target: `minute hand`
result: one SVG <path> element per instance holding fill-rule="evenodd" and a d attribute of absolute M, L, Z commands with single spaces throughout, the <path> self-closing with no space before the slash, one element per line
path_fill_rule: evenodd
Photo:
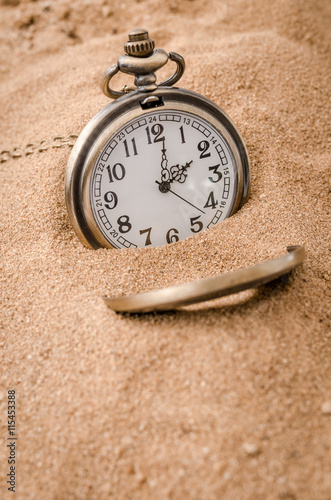
<path fill-rule="evenodd" d="M 170 173 L 167 167 L 168 163 L 167 157 L 166 155 L 165 140 L 163 137 L 163 147 L 161 151 L 162 155 L 161 164 L 161 178 L 162 182 L 169 182 L 170 178 Z"/>
<path fill-rule="evenodd" d="M 205 212 L 181 196 L 176 193 L 171 189 L 168 186 L 166 192 L 170 192 L 176 196 L 181 199 L 185 202 L 190 205 L 197 210 L 204 214 L 205 214 Z M 163 184 L 158 181 L 154 181 L 160 186 Z"/>

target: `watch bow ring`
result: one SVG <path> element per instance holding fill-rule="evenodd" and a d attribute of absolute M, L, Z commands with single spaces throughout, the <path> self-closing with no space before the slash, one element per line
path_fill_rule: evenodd
<path fill-rule="evenodd" d="M 177 63 L 177 67 L 175 73 L 168 79 L 158 84 L 158 86 L 172 86 L 180 79 L 185 69 L 185 63 L 183 57 L 171 51 L 168 55 L 163 49 L 158 49 L 154 50 L 154 41 L 150 39 L 146 30 L 142 29 L 136 29 L 129 33 L 129 40 L 125 45 L 125 49 L 126 53 L 119 58 L 116 64 L 112 65 L 103 76 L 101 82 L 101 89 L 107 97 L 116 99 L 135 89 L 145 92 L 157 89 L 156 78 L 154 72 L 159 69 L 167 63 L 169 59 Z M 136 76 L 135 87 L 125 87 L 120 91 L 113 91 L 110 86 L 110 81 L 120 70 L 124 73 L 132 74 Z"/>
<path fill-rule="evenodd" d="M 107 71 L 101 81 L 101 88 L 105 95 L 115 100 L 100 111 L 83 129 L 71 153 L 66 172 L 65 188 L 66 204 L 70 220 L 78 237 L 86 247 L 96 249 L 101 247 L 122 249 L 169 244 L 196 234 L 219 223 L 237 211 L 248 199 L 250 187 L 250 172 L 248 155 L 242 137 L 231 119 L 212 101 L 194 92 L 173 86 L 181 77 L 185 68 L 184 58 L 175 52 L 168 53 L 162 49 L 156 49 L 146 30 L 137 29 L 129 33 L 129 39 L 124 48 L 125 52 Z M 119 72 L 134 76 L 134 85 L 129 85 L 120 90 L 112 90 L 112 78 Z M 176 64 L 175 73 L 161 83 L 157 83 L 156 72 L 170 61 Z"/>

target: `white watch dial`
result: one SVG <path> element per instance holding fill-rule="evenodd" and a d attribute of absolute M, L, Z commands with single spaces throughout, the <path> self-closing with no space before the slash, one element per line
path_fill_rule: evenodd
<path fill-rule="evenodd" d="M 162 245 L 180 240 L 206 229 L 223 220 L 231 214 L 236 199 L 238 178 L 236 160 L 226 139 L 210 122 L 193 114 L 177 110 L 158 110 L 146 113 L 128 122 L 109 139 L 100 153 L 93 167 L 90 182 L 90 202 L 93 215 L 100 231 L 108 242 L 116 248 L 124 248 Z"/>

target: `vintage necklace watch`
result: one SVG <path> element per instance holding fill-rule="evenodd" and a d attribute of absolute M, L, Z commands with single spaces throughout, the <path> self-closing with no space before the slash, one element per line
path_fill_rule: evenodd
<path fill-rule="evenodd" d="M 86 126 L 78 138 L 70 156 L 66 172 L 65 191 L 67 209 L 71 223 L 80 241 L 89 249 L 106 248 L 124 249 L 171 244 L 207 229 L 229 217 L 246 203 L 250 189 L 250 170 L 247 150 L 239 132 L 229 117 L 214 103 L 205 97 L 185 89 L 172 87 L 181 77 L 185 68 L 184 58 L 176 53 L 154 48 L 154 42 L 143 28 L 129 32 L 129 40 L 124 46 L 125 53 L 107 71 L 102 78 L 101 87 L 105 95 L 116 100 L 99 112 Z M 132 297 L 105 298 L 106 305 L 115 310 L 136 312 L 174 308 L 187 303 L 198 302 L 264 283 L 288 271 L 302 261 L 304 254 L 303 250 L 291 252 L 285 256 L 277 272 L 266 263 L 236 272 L 236 287 L 227 281 L 226 275 L 217 277 L 218 281 L 203 280 L 183 286 L 178 297 L 178 286 L 156 291 L 138 295 L 132 307 Z M 110 86 L 111 79 L 119 72 L 135 76 L 134 85 L 115 92 Z M 172 76 L 157 85 L 155 73 L 170 60 L 176 63 L 176 70 Z M 251 270 L 259 266 L 264 268 L 259 279 Z M 241 271 L 247 271 L 245 277 Z"/>

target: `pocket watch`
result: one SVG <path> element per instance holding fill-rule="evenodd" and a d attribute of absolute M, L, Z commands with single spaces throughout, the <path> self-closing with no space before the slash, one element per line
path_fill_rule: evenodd
<path fill-rule="evenodd" d="M 71 153 L 66 171 L 65 194 L 68 214 L 76 234 L 85 246 L 92 249 L 103 247 L 116 249 L 166 245 L 196 234 L 217 224 L 237 211 L 248 200 L 250 185 L 249 159 L 243 139 L 231 119 L 212 101 L 194 92 L 173 86 L 181 77 L 185 68 L 184 59 L 178 53 L 156 49 L 146 30 L 138 29 L 129 32 L 129 40 L 124 46 L 125 53 L 107 71 L 102 78 L 101 87 L 106 96 L 115 99 L 91 120 L 82 131 Z M 110 85 L 112 78 L 119 72 L 134 76 L 134 85 L 115 91 Z M 174 75 L 157 84 L 155 73 L 170 60 L 176 64 Z"/>

